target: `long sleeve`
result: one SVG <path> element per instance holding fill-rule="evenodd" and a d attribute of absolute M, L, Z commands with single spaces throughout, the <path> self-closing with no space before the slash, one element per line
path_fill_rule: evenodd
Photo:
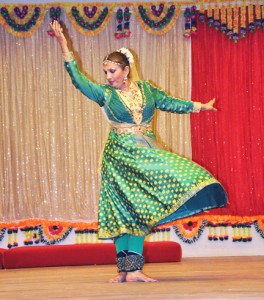
<path fill-rule="evenodd" d="M 153 86 L 152 84 L 148 83 L 148 86 L 153 97 L 155 102 L 155 105 L 156 109 L 160 109 L 160 110 L 169 112 L 174 113 L 184 114 L 193 112 L 197 112 L 199 111 L 200 103 L 187 100 L 178 99 L 178 98 L 170 96 L 165 92 Z"/>
<path fill-rule="evenodd" d="M 80 71 L 77 64 L 76 60 L 71 60 L 73 61 L 65 61 L 64 65 L 71 78 L 72 82 L 76 88 L 80 90 L 83 94 L 100 105 L 100 106 L 104 106 L 105 96 L 104 94 L 105 90 L 102 85 L 96 84 L 94 83 L 90 80 L 82 73 Z"/>

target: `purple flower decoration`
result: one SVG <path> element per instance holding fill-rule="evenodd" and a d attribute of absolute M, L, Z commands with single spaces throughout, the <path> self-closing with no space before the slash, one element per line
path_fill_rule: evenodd
<path fill-rule="evenodd" d="M 261 28 L 261 20 L 260 19 L 256 19 L 255 21 L 256 27 L 257 29 Z"/>
<path fill-rule="evenodd" d="M 199 19 L 201 22 L 205 22 L 205 14 L 204 13 L 200 13 L 199 15 Z"/>
<path fill-rule="evenodd" d="M 232 38 L 235 43 L 238 42 L 239 37 L 237 33 L 234 33 L 232 37 Z"/>
<path fill-rule="evenodd" d="M 213 26 L 214 22 L 214 21 L 213 17 L 209 17 L 208 20 L 208 25 L 209 27 Z"/>
<path fill-rule="evenodd" d="M 246 28 L 241 27 L 240 30 L 240 36 L 241 38 L 245 38 L 246 36 Z"/>
<path fill-rule="evenodd" d="M 255 27 L 254 23 L 249 23 L 248 27 L 249 25 L 249 30 L 250 32 L 254 32 L 255 31 Z"/>
<path fill-rule="evenodd" d="M 218 30 L 220 26 L 221 25 L 219 20 L 214 20 L 213 25 L 216 30 Z"/>
<path fill-rule="evenodd" d="M 225 23 L 221 24 L 221 25 L 220 29 L 222 33 L 226 33 L 227 29 L 227 24 L 223 24 Z"/>
<path fill-rule="evenodd" d="M 228 38 L 231 39 L 233 35 L 233 30 L 232 29 L 228 29 L 226 33 Z"/>

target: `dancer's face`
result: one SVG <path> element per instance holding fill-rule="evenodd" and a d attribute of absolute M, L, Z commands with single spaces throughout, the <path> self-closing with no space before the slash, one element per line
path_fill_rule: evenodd
<path fill-rule="evenodd" d="M 114 88 L 118 89 L 122 89 L 124 86 L 124 79 L 128 76 L 129 70 L 130 69 L 126 66 L 123 70 L 122 67 L 110 61 L 104 64 L 103 65 L 103 69 L 107 80 L 109 84 L 110 85 Z"/>

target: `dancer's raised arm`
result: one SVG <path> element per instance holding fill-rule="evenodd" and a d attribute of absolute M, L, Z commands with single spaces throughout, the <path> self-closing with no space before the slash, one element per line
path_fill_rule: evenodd
<path fill-rule="evenodd" d="M 51 24 L 50 22 L 50 26 L 54 33 L 56 38 L 60 45 L 61 49 L 64 55 L 65 54 L 69 52 L 70 52 L 67 43 L 67 41 L 64 34 L 63 33 L 63 29 L 60 24 L 57 20 L 54 20 Z"/>

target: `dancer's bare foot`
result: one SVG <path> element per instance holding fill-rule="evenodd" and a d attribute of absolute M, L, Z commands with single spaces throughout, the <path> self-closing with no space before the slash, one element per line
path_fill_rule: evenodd
<path fill-rule="evenodd" d="M 129 282 L 157 282 L 157 280 L 150 277 L 144 274 L 144 273 L 140 271 L 136 271 L 134 272 L 128 272 L 126 277 L 126 281 Z"/>
<path fill-rule="evenodd" d="M 126 277 L 127 273 L 125 272 L 120 272 L 116 275 L 118 276 L 116 276 L 110 280 L 110 283 L 121 283 L 126 281 Z"/>

